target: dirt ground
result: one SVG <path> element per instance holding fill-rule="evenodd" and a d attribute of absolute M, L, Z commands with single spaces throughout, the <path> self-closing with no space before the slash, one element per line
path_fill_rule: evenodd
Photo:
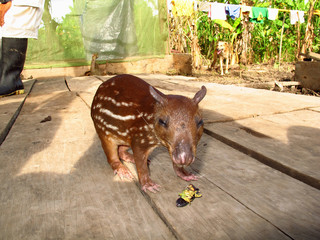
<path fill-rule="evenodd" d="M 203 81 L 216 83 L 230 85 L 230 84 L 239 86 L 255 88 L 260 89 L 266 89 L 270 90 L 275 91 L 287 92 L 295 94 L 300 94 L 316 96 L 320 97 L 320 92 L 316 92 L 310 89 L 303 88 L 295 82 L 295 67 L 294 63 L 286 63 L 281 65 L 280 69 L 272 65 L 260 64 L 256 64 L 244 66 L 236 65 L 230 67 L 229 73 L 222 76 L 220 74 L 220 67 L 216 66 L 214 70 L 208 71 L 206 67 L 199 70 L 193 70 L 193 76 L 195 76 L 197 81 Z M 280 84 L 283 83 L 289 86 L 283 86 L 283 89 L 276 85 L 275 81 L 279 82 Z"/>
<path fill-rule="evenodd" d="M 228 85 L 234 85 L 259 89 L 266 89 L 276 91 L 315 96 L 320 97 L 320 91 L 314 91 L 310 89 L 304 88 L 295 80 L 295 63 L 282 63 L 280 67 L 274 65 L 266 64 L 238 65 L 238 64 L 229 66 L 229 73 L 222 76 L 220 74 L 220 68 L 218 63 L 213 70 L 208 70 L 208 67 L 204 65 L 200 70 L 192 69 L 190 60 L 191 56 L 187 54 L 178 54 L 162 59 L 144 59 L 139 61 L 112 63 L 98 65 L 102 73 L 106 71 L 109 75 L 125 73 L 135 74 L 144 73 L 148 74 L 157 73 L 163 73 L 169 75 L 182 75 L 193 76 L 195 81 L 202 81 Z M 23 79 L 29 79 L 33 76 L 40 77 L 45 77 L 56 76 L 58 71 L 60 76 L 84 76 L 86 72 L 90 72 L 90 66 L 81 66 L 83 67 L 44 69 L 28 69 L 23 71 Z"/>

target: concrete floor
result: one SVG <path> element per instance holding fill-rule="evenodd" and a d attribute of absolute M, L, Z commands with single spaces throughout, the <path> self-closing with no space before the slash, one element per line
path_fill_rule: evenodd
<path fill-rule="evenodd" d="M 160 193 L 143 193 L 136 181 L 121 181 L 113 173 L 108 164 L 90 118 L 90 106 L 97 87 L 109 76 L 98 76 L 67 78 L 67 86 L 63 77 L 25 81 L 27 94 L 0 99 L 0 190 L 0 239 L 320 239 L 320 124 L 320 98 L 192 81 L 188 78 L 160 75 L 139 75 L 164 93 L 182 94 L 191 97 L 204 84 L 209 91 L 201 104 L 205 121 L 205 132 L 198 146 L 197 160 L 189 169 L 199 176 L 199 181 L 193 182 L 201 191 L 204 197 L 194 200 L 190 206 L 178 209 L 175 205 L 178 194 L 189 184 L 175 176 L 166 148 L 157 148 L 151 156 L 150 170 L 152 179 L 162 186 Z M 135 174 L 135 165 L 127 164 L 128 168 Z"/>

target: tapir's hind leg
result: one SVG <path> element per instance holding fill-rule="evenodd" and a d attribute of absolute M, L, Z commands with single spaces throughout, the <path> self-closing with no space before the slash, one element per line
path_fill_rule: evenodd
<path fill-rule="evenodd" d="M 134 159 L 133 154 L 132 154 L 128 152 L 129 148 L 128 146 L 119 146 L 119 155 L 120 159 L 124 161 L 133 163 L 135 162 Z"/>
<path fill-rule="evenodd" d="M 113 139 L 105 135 L 99 135 L 101 141 L 102 147 L 107 157 L 108 162 L 114 171 L 114 174 L 118 174 L 121 180 L 125 178 L 129 179 L 133 179 L 133 175 L 132 174 L 121 162 L 119 158 L 118 151 L 118 146 Z"/>

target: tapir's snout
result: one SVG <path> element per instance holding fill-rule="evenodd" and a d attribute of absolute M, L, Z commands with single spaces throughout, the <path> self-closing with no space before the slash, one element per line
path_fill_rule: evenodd
<path fill-rule="evenodd" d="M 173 150 L 172 155 L 172 159 L 174 163 L 175 164 L 179 166 L 188 166 L 194 162 L 195 157 L 192 146 L 189 144 L 181 142 L 182 143 L 178 143 Z"/>

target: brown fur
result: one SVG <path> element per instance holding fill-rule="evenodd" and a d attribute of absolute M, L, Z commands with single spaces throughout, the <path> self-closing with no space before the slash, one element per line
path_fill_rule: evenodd
<path fill-rule="evenodd" d="M 196 93 L 193 99 L 177 95 L 165 95 L 151 86 L 141 79 L 131 75 L 118 75 L 101 84 L 97 91 L 92 104 L 91 115 L 97 132 L 99 136 L 108 161 L 114 172 L 118 174 L 120 178 L 133 178 L 130 172 L 121 162 L 119 157 L 130 162 L 134 161 L 136 166 L 140 183 L 144 191 L 148 190 L 154 192 L 159 190 L 159 185 L 155 184 L 150 178 L 147 164 L 148 156 L 152 150 L 161 144 L 167 147 L 171 157 L 176 174 L 183 179 L 187 181 L 198 179 L 194 175 L 184 170 L 184 166 L 190 165 L 195 159 L 196 147 L 203 131 L 203 123 L 201 115 L 198 108 L 198 104 L 206 94 L 206 90 L 204 85 L 200 91 Z M 134 153 L 132 157 L 126 150 L 130 147 Z"/>

